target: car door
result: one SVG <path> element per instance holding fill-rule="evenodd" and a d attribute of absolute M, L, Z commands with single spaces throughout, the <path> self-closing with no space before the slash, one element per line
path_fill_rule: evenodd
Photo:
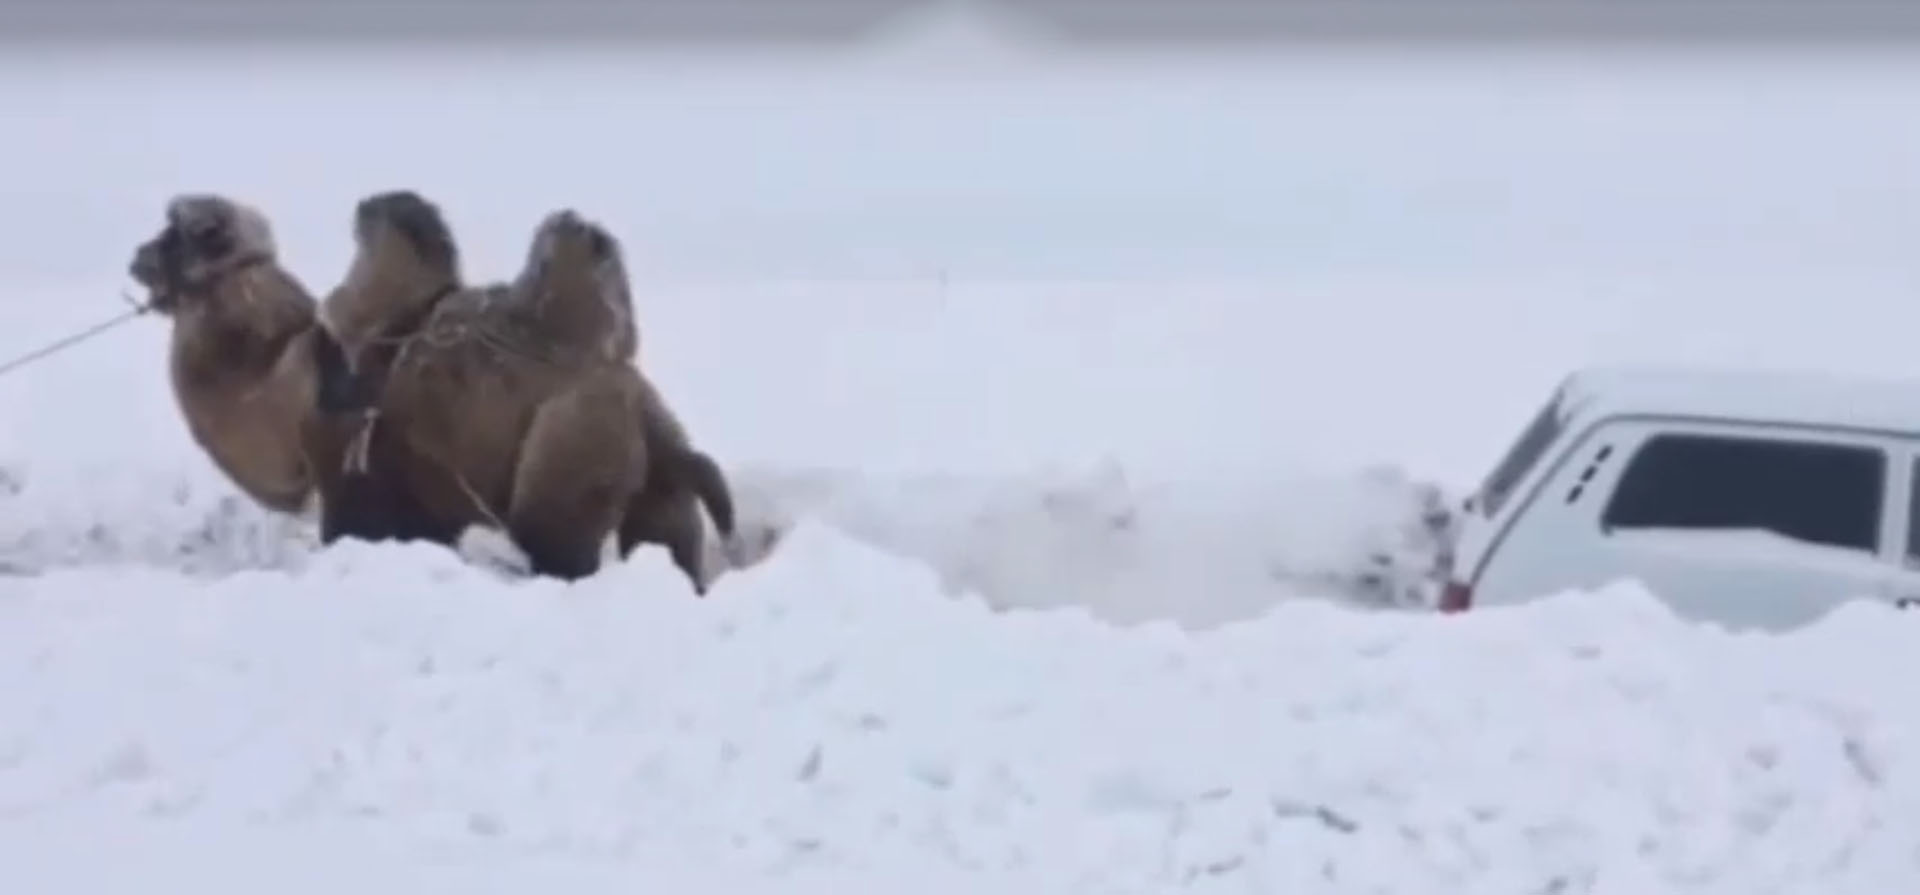
<path fill-rule="evenodd" d="M 1898 563 L 1882 597 L 1905 609 L 1920 609 L 1920 447 L 1909 443 L 1898 455 L 1898 468 L 1905 471 L 1905 480 L 1891 483 L 1890 493 L 1900 508 L 1892 540 L 1899 548 Z"/>
<path fill-rule="evenodd" d="M 1883 597 L 1895 573 L 1887 547 L 1898 508 L 1885 498 L 1894 469 L 1893 450 L 1884 439 L 1848 433 L 1674 419 L 1615 419 L 1599 425 L 1558 470 L 1514 534 L 1532 528 L 1532 536 L 1514 545 L 1533 556 L 1497 589 L 1532 588 L 1535 592 L 1594 587 L 1621 580 L 1638 580 L 1683 618 L 1745 628 L 1786 629 L 1815 620 L 1846 599 Z"/>

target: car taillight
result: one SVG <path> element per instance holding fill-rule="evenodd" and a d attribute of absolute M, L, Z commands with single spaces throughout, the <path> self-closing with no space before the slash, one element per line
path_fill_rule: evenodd
<path fill-rule="evenodd" d="M 1456 581 L 1450 580 L 1442 590 L 1438 604 L 1439 611 L 1443 613 L 1455 613 L 1465 611 L 1470 608 L 1472 601 L 1472 586 Z"/>

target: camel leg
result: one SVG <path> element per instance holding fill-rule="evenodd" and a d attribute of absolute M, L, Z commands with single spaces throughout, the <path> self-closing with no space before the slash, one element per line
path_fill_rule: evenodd
<path fill-rule="evenodd" d="M 347 473 L 335 478 L 322 487 L 321 500 L 320 539 L 323 544 L 331 544 L 344 537 L 374 542 L 394 539 L 398 533 L 393 530 L 389 502 L 380 482 L 367 474 Z"/>
<path fill-rule="evenodd" d="M 306 424 L 303 438 L 320 497 L 320 539 L 325 545 L 346 537 L 372 542 L 424 540 L 451 546 L 464 526 L 450 526 L 429 512 L 414 492 L 421 476 L 438 470 L 414 463 L 410 448 L 390 424 L 370 422 L 363 423 L 350 416 L 317 416 Z M 349 456 L 364 437 L 365 465 L 349 463 Z"/>
<path fill-rule="evenodd" d="M 620 522 L 637 467 L 635 452 L 642 450 L 622 396 L 617 391 L 589 381 L 546 402 L 537 410 L 522 447 L 505 522 L 513 539 L 527 556 L 534 573 L 573 580 L 592 575 L 599 570 L 602 545 Z"/>
<path fill-rule="evenodd" d="M 618 539 L 619 553 L 624 558 L 642 543 L 658 544 L 666 548 L 673 563 L 686 575 L 696 595 L 705 595 L 709 585 L 703 567 L 705 533 L 700 516 L 699 500 L 693 492 L 676 487 L 657 492 L 647 491 L 633 496 L 627 503 L 625 516 L 620 525 Z"/>

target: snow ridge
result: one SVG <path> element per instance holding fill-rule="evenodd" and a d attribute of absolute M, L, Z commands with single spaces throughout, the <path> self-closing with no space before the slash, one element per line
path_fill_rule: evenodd
<path fill-rule="evenodd" d="M 325 844 L 369 837 L 391 849 L 514 868 L 620 862 L 641 883 L 720 866 L 766 885 L 884 884 L 922 877 L 939 892 L 971 884 L 1057 892 L 1266 891 L 1369 892 L 1889 892 L 1916 879 L 1912 820 L 1920 815 L 1920 716 L 1903 683 L 1920 672 L 1910 617 L 1863 604 L 1788 637 L 1737 636 L 1684 624 L 1629 584 L 1518 610 L 1456 617 L 1358 612 L 1315 600 L 1285 604 L 1259 618 L 1196 634 L 1165 623 L 1116 628 L 1080 608 L 998 613 L 979 599 L 944 595 L 934 573 L 804 521 L 774 554 L 703 601 L 687 600 L 665 558 L 646 557 L 575 587 L 532 580 L 507 586 L 447 554 L 352 543 L 317 556 L 304 574 L 251 570 L 190 586 L 165 569 L 70 569 L 0 582 L 0 844 L 36 841 L 21 831 L 59 824 L 176 835 L 202 851 L 237 834 Z"/>

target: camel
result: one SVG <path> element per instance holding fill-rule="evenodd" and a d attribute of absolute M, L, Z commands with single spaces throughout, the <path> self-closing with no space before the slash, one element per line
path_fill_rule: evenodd
<path fill-rule="evenodd" d="M 733 501 L 725 477 L 709 456 L 691 446 L 684 428 L 634 362 L 637 345 L 621 245 L 609 232 L 570 210 L 556 211 L 539 222 L 522 272 L 510 282 L 470 287 L 461 280 L 457 247 L 438 208 L 413 191 L 397 190 L 367 196 L 354 209 L 356 256 L 344 280 L 324 301 L 320 314 L 337 337 L 350 372 L 340 386 L 317 393 L 316 408 L 333 420 L 355 420 L 362 434 L 349 466 L 385 482 L 404 481 L 428 528 L 444 531 L 478 525 L 504 530 L 527 557 L 532 572 L 573 580 L 598 571 L 602 544 L 611 535 L 623 557 L 643 543 L 662 543 L 700 595 L 711 585 L 700 564 L 705 534 L 697 513 L 703 502 L 722 538 L 734 535 Z"/>

